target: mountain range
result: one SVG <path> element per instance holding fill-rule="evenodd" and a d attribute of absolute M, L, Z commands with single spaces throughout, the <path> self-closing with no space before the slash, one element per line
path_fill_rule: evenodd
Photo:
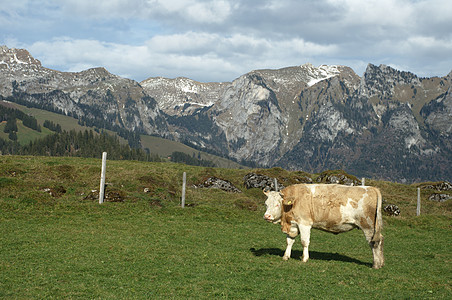
<path fill-rule="evenodd" d="M 357 176 L 403 182 L 452 180 L 452 72 L 443 77 L 421 78 L 412 73 L 397 70 L 389 66 L 369 64 L 362 77 L 346 66 L 315 66 L 308 64 L 274 70 L 255 70 L 241 76 L 231 82 L 217 82 L 202 83 L 183 77 L 173 79 L 154 77 L 138 82 L 112 74 L 103 68 L 94 68 L 79 72 L 62 72 L 46 68 L 26 50 L 0 46 L 0 98 L 72 116 L 84 123 L 103 128 L 120 128 L 139 133 L 158 136 L 182 142 L 195 148 L 227 157 L 249 166 L 277 167 L 314 173 L 329 169 L 342 169 Z"/>

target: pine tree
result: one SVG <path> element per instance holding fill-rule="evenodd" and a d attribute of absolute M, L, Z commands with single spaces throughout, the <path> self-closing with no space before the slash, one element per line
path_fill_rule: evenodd
<path fill-rule="evenodd" d="M 11 131 L 8 136 L 10 140 L 15 141 L 17 141 L 17 135 L 15 131 Z"/>
<path fill-rule="evenodd" d="M 6 133 L 17 132 L 18 130 L 16 119 L 15 117 L 9 117 L 5 126 L 4 131 Z"/>

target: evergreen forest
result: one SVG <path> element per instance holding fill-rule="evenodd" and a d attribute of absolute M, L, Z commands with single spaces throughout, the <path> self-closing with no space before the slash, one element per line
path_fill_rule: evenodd
<path fill-rule="evenodd" d="M 18 131 L 17 120 L 21 120 L 24 126 L 36 131 L 41 132 L 41 128 L 36 119 L 32 116 L 28 115 L 17 109 L 10 108 L 0 105 L 0 123 L 6 122 L 3 132 L 8 133 L 8 139 L 0 138 L 0 153 L 4 155 L 25 155 L 48 156 L 100 157 L 103 151 L 108 153 L 108 158 L 114 160 L 161 161 L 157 155 L 152 155 L 147 151 L 140 148 L 132 148 L 130 145 L 120 142 L 118 136 L 108 134 L 102 130 L 98 132 L 91 130 L 79 131 L 73 130 L 67 131 L 62 129 L 60 125 L 45 119 L 43 126 L 54 132 L 42 138 L 34 140 L 25 145 L 21 145 L 18 141 L 17 134 Z"/>

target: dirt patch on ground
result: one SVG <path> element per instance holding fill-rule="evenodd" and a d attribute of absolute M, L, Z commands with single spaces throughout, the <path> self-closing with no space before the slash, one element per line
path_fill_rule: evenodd
<path fill-rule="evenodd" d="M 257 203 L 255 201 L 248 199 L 239 199 L 234 202 L 235 206 L 241 209 L 245 209 L 253 211 L 256 211 L 258 207 Z"/>
<path fill-rule="evenodd" d="M 66 189 L 63 186 L 59 185 L 59 186 L 50 187 L 46 187 L 42 189 L 42 190 L 50 195 L 55 198 L 59 198 L 60 197 L 66 193 Z"/>

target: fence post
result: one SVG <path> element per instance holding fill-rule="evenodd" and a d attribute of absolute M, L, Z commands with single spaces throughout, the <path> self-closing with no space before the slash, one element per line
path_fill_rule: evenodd
<path fill-rule="evenodd" d="M 274 178 L 274 182 L 275 190 L 277 193 L 279 189 L 278 186 L 277 178 Z"/>
<path fill-rule="evenodd" d="M 362 186 L 365 186 L 365 179 L 363 176 L 362 181 Z"/>
<path fill-rule="evenodd" d="M 99 204 L 102 204 L 104 201 L 105 183 L 106 166 L 106 162 L 107 152 L 103 152 L 102 155 L 102 162 L 101 177 L 99 195 Z"/>
<path fill-rule="evenodd" d="M 421 205 L 420 198 L 420 188 L 417 188 L 417 206 L 416 215 L 419 216 L 420 214 Z"/>
<path fill-rule="evenodd" d="M 184 208 L 185 206 L 185 197 L 186 181 L 186 172 L 183 172 L 183 177 L 182 192 L 181 203 L 181 207 Z"/>

